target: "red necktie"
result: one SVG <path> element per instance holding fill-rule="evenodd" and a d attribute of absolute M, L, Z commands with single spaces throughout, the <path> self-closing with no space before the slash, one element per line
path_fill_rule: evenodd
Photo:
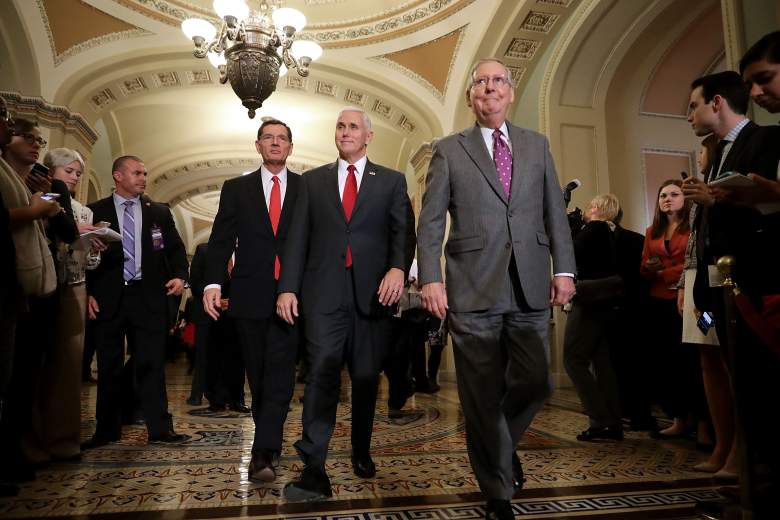
<path fill-rule="evenodd" d="M 273 174 L 272 178 L 273 184 L 270 196 L 269 205 L 269 214 L 274 235 L 276 236 L 280 219 L 281 209 L 281 203 L 280 182 L 277 176 Z M 274 272 L 274 276 L 275 280 L 279 280 L 280 274 L 280 263 L 278 255 L 275 257 Z"/>
<path fill-rule="evenodd" d="M 347 222 L 349 223 L 355 204 L 358 188 L 355 173 L 357 168 L 353 165 L 349 165 L 347 169 L 348 173 L 343 193 L 342 202 Z M 346 254 L 346 260 L 345 264 L 347 268 L 352 266 L 352 256 L 350 247 L 348 244 Z"/>

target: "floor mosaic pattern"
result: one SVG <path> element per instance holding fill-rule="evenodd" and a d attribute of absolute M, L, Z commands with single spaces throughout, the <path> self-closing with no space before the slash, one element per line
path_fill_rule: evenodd
<path fill-rule="evenodd" d="M 180 445 L 147 445 L 144 426 L 126 426 L 122 441 L 84 454 L 80 462 L 54 464 L 39 473 L 38 480 L 24 485 L 18 497 L 0 499 L 0 518 L 20 518 L 89 515 L 95 518 L 113 518 L 112 513 L 130 513 L 131 517 L 166 518 L 165 512 L 187 511 L 186 518 L 226 518 L 249 516 L 260 518 L 462 519 L 483 517 L 482 505 L 466 453 L 464 427 L 454 385 L 445 383 L 440 394 L 415 396 L 407 406 L 420 412 L 409 421 L 393 421 L 387 415 L 385 387 L 380 393 L 372 454 L 378 468 L 377 478 L 366 480 L 353 475 L 349 458 L 350 406 L 345 397 L 339 406 L 337 423 L 327 467 L 334 489 L 333 499 L 317 505 L 286 504 L 280 496 L 283 485 L 297 475 L 302 466 L 291 445 L 301 434 L 301 384 L 297 387 L 286 426 L 285 443 L 275 483 L 261 486 L 247 479 L 253 426 L 250 416 L 232 413 L 214 415 L 184 404 L 189 392 L 189 379 L 178 364 L 169 369 L 168 394 L 177 431 L 190 434 L 192 439 Z M 574 436 L 587 426 L 586 418 L 570 406 L 571 395 L 563 392 L 541 412 L 519 447 L 528 482 L 513 504 L 517 517 L 564 518 L 596 511 L 626 514 L 641 511 L 669 511 L 676 514 L 690 510 L 695 501 L 717 498 L 714 483 L 690 468 L 701 459 L 690 441 L 658 442 L 641 433 L 628 432 L 624 442 L 580 443 Z M 83 387 L 83 435 L 86 439 L 94 429 L 95 385 Z"/>

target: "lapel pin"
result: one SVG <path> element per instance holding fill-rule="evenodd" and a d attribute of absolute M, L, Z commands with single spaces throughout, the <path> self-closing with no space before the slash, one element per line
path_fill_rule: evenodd
<path fill-rule="evenodd" d="M 376 174 L 377 173 L 373 171 L 369 171 L 368 174 L 372 176 L 375 176 Z"/>

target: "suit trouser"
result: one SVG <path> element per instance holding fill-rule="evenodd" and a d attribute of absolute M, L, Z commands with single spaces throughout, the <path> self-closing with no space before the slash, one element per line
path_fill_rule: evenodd
<path fill-rule="evenodd" d="M 8 289 L 0 289 L 0 419 L 2 418 L 3 412 L 3 404 L 11 378 L 12 370 L 17 314 L 17 306 L 19 299 L 15 296 L 15 291 Z"/>
<path fill-rule="evenodd" d="M 81 400 L 81 375 L 87 299 L 85 283 L 62 286 L 59 292 L 60 299 L 56 343 L 48 352 L 42 370 L 38 399 L 34 410 L 31 448 L 42 450 L 36 458 L 47 461 L 50 457 L 57 458 L 67 458 L 80 454 Z"/>
<path fill-rule="evenodd" d="M 191 384 L 191 389 L 189 399 L 199 401 L 203 398 L 206 389 L 205 376 L 207 369 L 207 361 L 206 354 L 208 335 L 208 329 L 211 319 L 199 317 L 200 318 L 193 318 L 195 323 L 194 365 Z"/>
<path fill-rule="evenodd" d="M 360 456 L 369 454 L 372 433 L 379 375 L 386 355 L 390 326 L 390 318 L 370 318 L 360 313 L 356 306 L 351 269 L 345 271 L 346 281 L 342 304 L 334 312 L 326 314 L 308 313 L 305 319 L 305 332 L 311 364 L 304 396 L 303 421 L 303 436 L 295 445 L 301 457 L 307 465 L 323 469 L 335 423 L 341 380 L 341 370 L 346 360 L 352 384 L 352 451 Z"/>
<path fill-rule="evenodd" d="M 111 440 L 121 438 L 121 407 L 123 389 L 122 380 L 125 352 L 124 343 L 126 335 L 132 351 L 137 394 L 150 437 L 164 436 L 171 428 L 170 417 L 167 412 L 164 366 L 166 339 L 166 318 L 164 314 L 149 312 L 142 285 L 124 286 L 116 314 L 109 319 L 98 319 L 95 323 L 95 336 L 98 366 L 98 389 L 96 415 L 97 420 L 96 435 Z"/>
<path fill-rule="evenodd" d="M 255 429 L 252 451 L 268 450 L 278 454 L 282 450 L 283 429 L 295 385 L 295 364 L 298 340 L 298 327 L 289 325 L 274 315 L 265 319 L 234 319 L 239 342 L 242 350 L 246 372 L 252 396 L 252 413 Z"/>
<path fill-rule="evenodd" d="M 223 406 L 227 404 L 232 405 L 244 403 L 244 384 L 245 378 L 244 361 L 234 319 L 227 313 L 223 313 L 219 320 L 210 322 L 207 327 L 206 354 L 207 366 L 205 372 L 205 395 L 211 405 Z"/>
<path fill-rule="evenodd" d="M 564 337 L 564 365 L 575 386 L 578 395 L 592 427 L 616 426 L 620 424 L 619 390 L 610 354 L 610 331 L 614 329 L 618 311 L 614 308 L 606 306 L 596 306 L 578 303 L 574 303 L 572 309 L 567 318 Z"/>
<path fill-rule="evenodd" d="M 522 436 L 550 393 L 548 325 L 550 309 L 532 310 L 525 304 L 517 281 L 511 283 L 507 275 L 506 285 L 499 304 L 492 309 L 480 312 L 449 312 L 450 335 L 453 341 L 459 399 L 465 416 L 467 444 L 470 462 L 482 492 L 489 499 L 510 500 L 514 492 L 512 474 L 512 455 Z"/>
<path fill-rule="evenodd" d="M 411 335 L 410 324 L 402 318 L 391 318 L 392 335 L 389 344 L 389 351 L 384 364 L 384 371 L 388 381 L 388 409 L 402 409 L 409 396 L 413 394 L 412 382 L 409 376 L 410 360 Z"/>

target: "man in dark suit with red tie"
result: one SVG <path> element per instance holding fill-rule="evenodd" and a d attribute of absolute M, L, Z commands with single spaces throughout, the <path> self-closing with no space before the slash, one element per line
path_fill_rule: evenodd
<path fill-rule="evenodd" d="M 290 501 L 317 500 L 332 496 L 330 482 L 325 470 L 325 461 L 335 422 L 342 368 L 346 360 L 352 383 L 352 463 L 355 474 L 363 478 L 372 478 L 377 471 L 370 452 L 378 379 L 387 352 L 390 327 L 391 306 L 398 301 L 411 260 L 408 242 L 409 199 L 404 174 L 369 162 L 365 151 L 373 136 L 370 120 L 364 110 L 346 107 L 338 116 L 335 135 L 339 158 L 336 162 L 322 166 L 303 175 L 299 198 L 283 257 L 284 262 L 276 311 L 287 323 L 294 323 L 299 313 L 299 297 L 305 319 L 305 333 L 311 366 L 304 396 L 303 436 L 294 446 L 306 465 L 300 477 L 285 487 L 285 497 Z"/>
<path fill-rule="evenodd" d="M 293 149 L 292 132 L 286 124 L 278 120 L 267 120 L 259 128 L 255 145 L 263 160 L 261 167 L 254 172 L 225 182 L 208 246 L 205 287 L 203 301 L 205 312 L 216 320 L 220 315 L 221 286 L 229 260 L 235 250 L 235 260 L 231 275 L 229 314 L 233 319 L 244 359 L 252 396 L 252 416 L 256 426 L 249 469 L 249 480 L 269 483 L 275 479 L 275 464 L 281 451 L 283 427 L 294 388 L 294 376 L 298 334 L 296 326 L 285 323 L 274 314 L 278 280 L 284 263 L 280 253 L 289 235 L 290 223 L 299 193 L 300 176 L 287 170 L 286 161 Z"/>

